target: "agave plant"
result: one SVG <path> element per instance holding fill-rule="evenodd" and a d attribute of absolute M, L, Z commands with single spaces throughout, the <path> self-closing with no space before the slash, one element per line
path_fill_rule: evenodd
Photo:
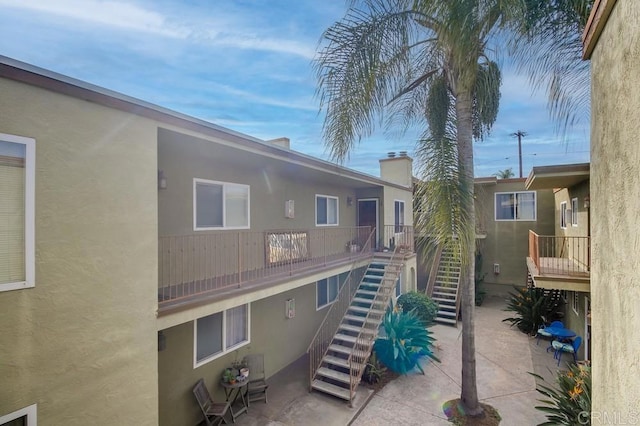
<path fill-rule="evenodd" d="M 418 361 L 422 357 L 427 356 L 437 361 L 440 361 L 433 353 L 431 347 L 434 339 L 414 311 L 404 312 L 394 308 L 386 313 L 383 322 L 385 336 L 377 339 L 374 345 L 374 350 L 381 362 L 391 370 L 399 374 L 405 374 L 416 367 L 425 374 Z"/>

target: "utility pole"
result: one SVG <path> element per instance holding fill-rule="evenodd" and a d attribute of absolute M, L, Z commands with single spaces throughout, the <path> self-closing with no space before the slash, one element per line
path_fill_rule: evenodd
<path fill-rule="evenodd" d="M 527 133 L 523 131 L 519 130 L 514 133 L 511 134 L 511 136 L 519 138 L 518 139 L 519 160 L 519 177 L 521 178 L 523 177 L 522 162 L 522 155 L 521 138 L 527 136 Z"/>

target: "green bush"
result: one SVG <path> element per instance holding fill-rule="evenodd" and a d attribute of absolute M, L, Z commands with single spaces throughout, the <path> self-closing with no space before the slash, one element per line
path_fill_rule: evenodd
<path fill-rule="evenodd" d="M 547 420 L 549 421 L 543 424 L 556 425 L 590 425 L 591 397 L 591 373 L 589 365 L 571 365 L 568 371 L 558 371 L 556 378 L 557 386 L 549 386 L 541 385 L 537 387 L 537 391 L 548 399 L 538 400 L 546 406 L 536 406 L 535 408 L 546 413 Z M 544 381 L 543 377 L 530 373 L 537 378 Z"/>
<path fill-rule="evenodd" d="M 366 364 L 365 369 L 363 373 L 362 379 L 366 382 L 373 385 L 379 382 L 383 378 L 386 373 L 387 369 L 380 361 L 374 350 L 371 354 Z"/>
<path fill-rule="evenodd" d="M 405 312 L 390 309 L 385 315 L 383 321 L 385 336 L 378 338 L 374 344 L 374 350 L 379 360 L 391 370 L 399 374 L 405 374 L 416 366 L 424 374 L 418 361 L 422 357 L 427 356 L 435 360 L 439 361 L 432 351 L 431 346 L 434 340 L 430 333 L 413 311 Z"/>
<path fill-rule="evenodd" d="M 515 325 L 523 332 L 529 334 L 534 334 L 545 322 L 549 322 L 559 317 L 559 313 L 562 307 L 562 303 L 559 290 L 547 290 L 539 288 L 521 288 L 515 287 L 517 291 L 514 293 L 509 293 L 508 304 L 505 310 L 515 312 L 517 316 L 504 319 L 503 321 Z"/>
<path fill-rule="evenodd" d="M 417 292 L 409 292 L 404 294 L 403 294 L 398 298 L 397 303 L 402 309 L 405 312 L 409 312 L 413 310 L 417 316 L 426 327 L 433 322 L 436 317 L 438 309 L 438 304 L 425 294 Z"/>

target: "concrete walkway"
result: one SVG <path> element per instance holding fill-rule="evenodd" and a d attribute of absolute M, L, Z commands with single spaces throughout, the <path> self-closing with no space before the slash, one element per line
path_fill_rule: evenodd
<path fill-rule="evenodd" d="M 537 346 L 534 339 L 523 334 L 501 321 L 510 314 L 503 311 L 506 302 L 501 298 L 488 298 L 482 306 L 476 308 L 476 352 L 478 393 L 482 402 L 490 404 L 499 411 L 504 425 L 528 425 L 541 423 L 546 420 L 544 414 L 534 408 L 541 395 L 535 390 L 536 380 L 527 372 L 534 372 L 552 381 L 557 367 L 552 353 L 545 352 L 549 342 L 543 341 Z M 460 397 L 461 369 L 461 329 L 437 324 L 432 329 L 436 338 L 436 353 L 442 362 L 424 362 L 425 375 L 415 373 L 400 377 L 387 385 L 375 395 L 352 423 L 359 426 L 382 425 L 450 425 L 442 410 L 442 403 Z"/>
<path fill-rule="evenodd" d="M 308 393 L 308 364 L 305 356 L 269 379 L 268 404 L 260 402 L 251 404 L 248 414 L 238 418 L 236 424 L 240 426 L 269 425 L 331 425 L 340 426 L 350 424 L 361 426 L 378 425 L 450 425 L 442 411 L 442 403 L 460 397 L 461 353 L 461 329 L 437 324 L 432 329 L 436 338 L 436 353 L 442 363 L 424 361 L 425 376 L 418 372 L 397 378 L 372 397 L 371 391 L 361 386 L 352 409 L 345 401 L 317 392 Z M 476 352 L 478 392 L 482 401 L 495 407 L 501 413 L 503 425 L 530 425 L 545 421 L 545 416 L 534 408 L 540 395 L 535 390 L 535 380 L 528 372 L 535 372 L 552 381 L 557 367 L 552 353 L 545 350 L 549 342 L 541 341 L 538 347 L 533 340 L 501 320 L 510 314 L 503 311 L 506 302 L 501 298 L 488 298 L 481 307 L 476 308 Z M 571 358 L 565 355 L 561 367 Z"/>

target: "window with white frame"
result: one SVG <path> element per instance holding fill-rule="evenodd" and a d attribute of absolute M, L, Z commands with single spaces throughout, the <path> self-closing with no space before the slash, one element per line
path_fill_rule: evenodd
<path fill-rule="evenodd" d="M 220 312 L 197 319 L 194 323 L 194 368 L 198 367 L 215 359 L 229 352 L 249 343 L 250 339 L 249 333 L 250 313 L 249 305 L 245 304 Z"/>
<path fill-rule="evenodd" d="M 35 286 L 34 231 L 35 157 L 35 139 L 5 134 L 0 134 L 0 291 L 16 290 Z"/>
<path fill-rule="evenodd" d="M 572 226 L 578 226 L 578 198 L 572 198 L 571 203 L 571 220 Z"/>
<path fill-rule="evenodd" d="M 0 415 L 0 426 L 37 426 L 37 403 L 5 415 Z"/>
<path fill-rule="evenodd" d="M 579 293 L 577 292 L 573 292 L 572 307 L 573 310 L 576 315 L 579 315 Z"/>
<path fill-rule="evenodd" d="M 567 203 L 565 202 L 561 202 L 560 207 L 560 228 L 565 229 L 567 228 Z"/>
<path fill-rule="evenodd" d="M 405 222 L 404 220 L 405 202 L 400 200 L 395 200 L 394 205 L 394 219 L 395 231 L 396 233 L 403 232 L 403 229 Z"/>
<path fill-rule="evenodd" d="M 495 221 L 536 221 L 536 191 L 525 191 L 523 192 L 503 192 L 495 193 Z"/>
<path fill-rule="evenodd" d="M 250 187 L 246 185 L 194 178 L 193 190 L 194 230 L 237 229 L 248 229 L 250 225 Z"/>
<path fill-rule="evenodd" d="M 397 299 L 402 294 L 403 280 L 403 274 L 401 273 L 398 278 L 396 282 L 395 289 L 395 298 Z"/>
<path fill-rule="evenodd" d="M 317 295 L 316 302 L 316 309 L 319 310 L 333 303 L 337 298 L 339 292 L 348 274 L 349 273 L 342 274 L 333 276 L 320 280 L 316 282 L 316 291 Z"/>
<path fill-rule="evenodd" d="M 338 198 L 333 196 L 321 195 L 316 195 L 316 226 L 338 226 Z"/>

